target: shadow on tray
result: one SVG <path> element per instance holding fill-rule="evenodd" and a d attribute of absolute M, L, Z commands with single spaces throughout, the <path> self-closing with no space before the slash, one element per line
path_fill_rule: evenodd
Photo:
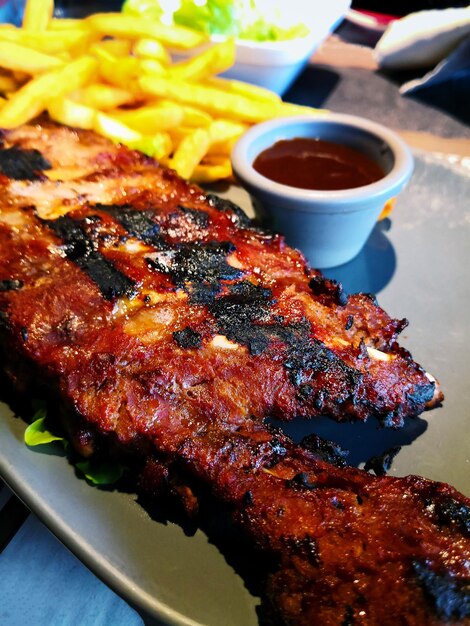
<path fill-rule="evenodd" d="M 326 417 L 318 417 L 309 421 L 298 419 L 288 423 L 277 420 L 271 420 L 272 424 L 280 429 L 294 440 L 298 442 L 306 436 L 313 432 L 322 438 L 336 443 L 349 452 L 346 458 L 347 465 L 356 466 L 364 464 L 373 457 L 379 457 L 388 451 L 410 444 L 425 432 L 428 423 L 422 418 L 414 418 L 406 420 L 404 426 L 397 430 L 381 427 L 378 421 L 371 419 L 364 423 L 360 422 L 351 423 L 347 422 L 338 423 Z"/>
<path fill-rule="evenodd" d="M 333 268 L 322 270 L 325 275 L 342 283 L 347 293 L 355 293 L 362 292 L 376 294 L 383 290 L 393 277 L 396 267 L 396 255 L 393 246 L 385 233 L 391 228 L 391 221 L 387 218 L 377 223 L 362 250 L 353 260 L 346 264 Z"/>

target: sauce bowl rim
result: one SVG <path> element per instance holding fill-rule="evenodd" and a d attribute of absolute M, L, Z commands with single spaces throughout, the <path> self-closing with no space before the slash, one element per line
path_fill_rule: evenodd
<path fill-rule="evenodd" d="M 273 201 L 286 201 L 302 205 L 295 207 L 304 210 L 333 209 L 344 210 L 348 204 L 385 201 L 397 194 L 410 178 L 414 167 L 414 161 L 410 148 L 395 132 L 379 123 L 354 115 L 321 111 L 314 117 L 309 117 L 304 115 L 278 118 L 254 125 L 238 140 L 232 152 L 232 166 L 236 178 L 255 195 L 260 194 Z M 360 187 L 337 190 L 318 190 L 304 189 L 278 183 L 262 175 L 253 168 L 253 161 L 260 152 L 273 145 L 276 141 L 298 137 L 314 137 L 315 133 L 305 134 L 305 128 L 314 128 L 327 125 L 350 128 L 361 131 L 366 135 L 374 136 L 386 144 L 393 154 L 394 163 L 390 171 L 377 181 Z M 264 144 L 254 155 L 250 155 L 253 144 L 259 140 Z M 304 130 L 304 134 L 293 134 L 296 128 Z M 313 202 L 317 206 L 307 206 Z"/>

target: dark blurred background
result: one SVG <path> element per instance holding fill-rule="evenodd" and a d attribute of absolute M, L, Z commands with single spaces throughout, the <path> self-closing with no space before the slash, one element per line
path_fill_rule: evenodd
<path fill-rule="evenodd" d="M 87 0 L 79 2 L 75 0 L 56 0 L 55 5 L 55 15 L 61 17 L 65 16 L 70 17 L 83 17 L 94 12 L 119 11 L 123 3 L 123 0 Z"/>
<path fill-rule="evenodd" d="M 468 6 L 468 0 L 451 0 L 449 1 L 435 0 L 352 0 L 352 8 L 393 15 L 398 16 L 402 16 L 415 11 L 435 9 L 455 7 L 455 8 Z"/>

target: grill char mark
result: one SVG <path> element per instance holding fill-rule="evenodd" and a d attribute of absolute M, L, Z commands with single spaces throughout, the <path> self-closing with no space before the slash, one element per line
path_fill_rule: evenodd
<path fill-rule="evenodd" d="M 228 199 L 224 199 L 214 194 L 207 194 L 206 197 L 210 206 L 221 212 L 231 215 L 234 222 L 237 227 L 258 231 L 259 229 L 240 207 Z"/>
<path fill-rule="evenodd" d="M 16 146 L 8 148 L 0 149 L 0 172 L 11 179 L 35 181 L 44 178 L 42 171 L 52 168 L 50 162 L 36 149 L 29 150 L 20 148 Z"/>
<path fill-rule="evenodd" d="M 81 220 L 77 221 L 67 215 L 51 220 L 45 220 L 45 224 L 54 231 L 57 236 L 62 240 L 67 258 L 75 263 L 96 283 L 104 297 L 109 300 L 124 296 L 130 297 L 135 294 L 135 282 L 115 268 L 113 264 L 98 251 L 95 242 L 84 233 Z"/>
<path fill-rule="evenodd" d="M 0 292 L 14 290 L 18 290 L 22 288 L 23 286 L 23 282 L 19 280 L 13 279 L 3 279 L 5 280 L 0 280 Z"/>
<path fill-rule="evenodd" d="M 445 525 L 455 524 L 470 538 L 470 506 L 458 501 L 453 498 L 445 498 L 447 499 L 440 500 L 436 509 L 440 522 Z"/>
<path fill-rule="evenodd" d="M 174 331 L 173 336 L 175 342 L 180 348 L 191 349 L 195 348 L 199 348 L 201 345 L 202 338 L 200 334 L 189 327 L 187 327 L 179 331 Z"/>
<path fill-rule="evenodd" d="M 445 620 L 451 620 L 455 619 L 462 620 L 470 615 L 470 580 L 456 580 L 446 572 L 438 572 L 433 570 L 430 566 L 425 563 L 419 562 L 414 562 L 413 567 L 417 580 L 424 590 L 426 595 L 434 606 L 440 617 Z"/>
<path fill-rule="evenodd" d="M 152 219 L 155 214 L 153 209 L 137 211 L 128 205 L 113 206 L 97 204 L 93 207 L 108 214 L 122 226 L 130 235 L 139 239 L 148 244 L 154 245 L 158 248 L 163 247 L 163 241 L 160 235 L 160 226 Z"/>

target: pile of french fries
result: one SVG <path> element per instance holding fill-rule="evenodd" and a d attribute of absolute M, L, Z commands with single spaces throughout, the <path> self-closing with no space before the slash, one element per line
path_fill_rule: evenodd
<path fill-rule="evenodd" d="M 234 144 L 251 124 L 276 117 L 300 114 L 313 115 L 317 110 L 285 103 L 269 90 L 217 76 L 235 64 L 235 44 L 233 40 L 210 46 L 203 34 L 178 26 L 167 26 L 157 21 L 116 13 L 95 14 L 85 19 L 53 19 L 53 0 L 27 0 L 22 27 L 0 24 L 0 128 L 10 129 L 30 121 L 45 111 L 57 122 L 77 128 L 92 129 L 116 142 L 138 149 L 174 169 L 183 177 L 199 183 L 206 183 L 231 177 L 230 153 Z M 197 50 L 185 60 L 173 61 L 172 52 Z"/>

